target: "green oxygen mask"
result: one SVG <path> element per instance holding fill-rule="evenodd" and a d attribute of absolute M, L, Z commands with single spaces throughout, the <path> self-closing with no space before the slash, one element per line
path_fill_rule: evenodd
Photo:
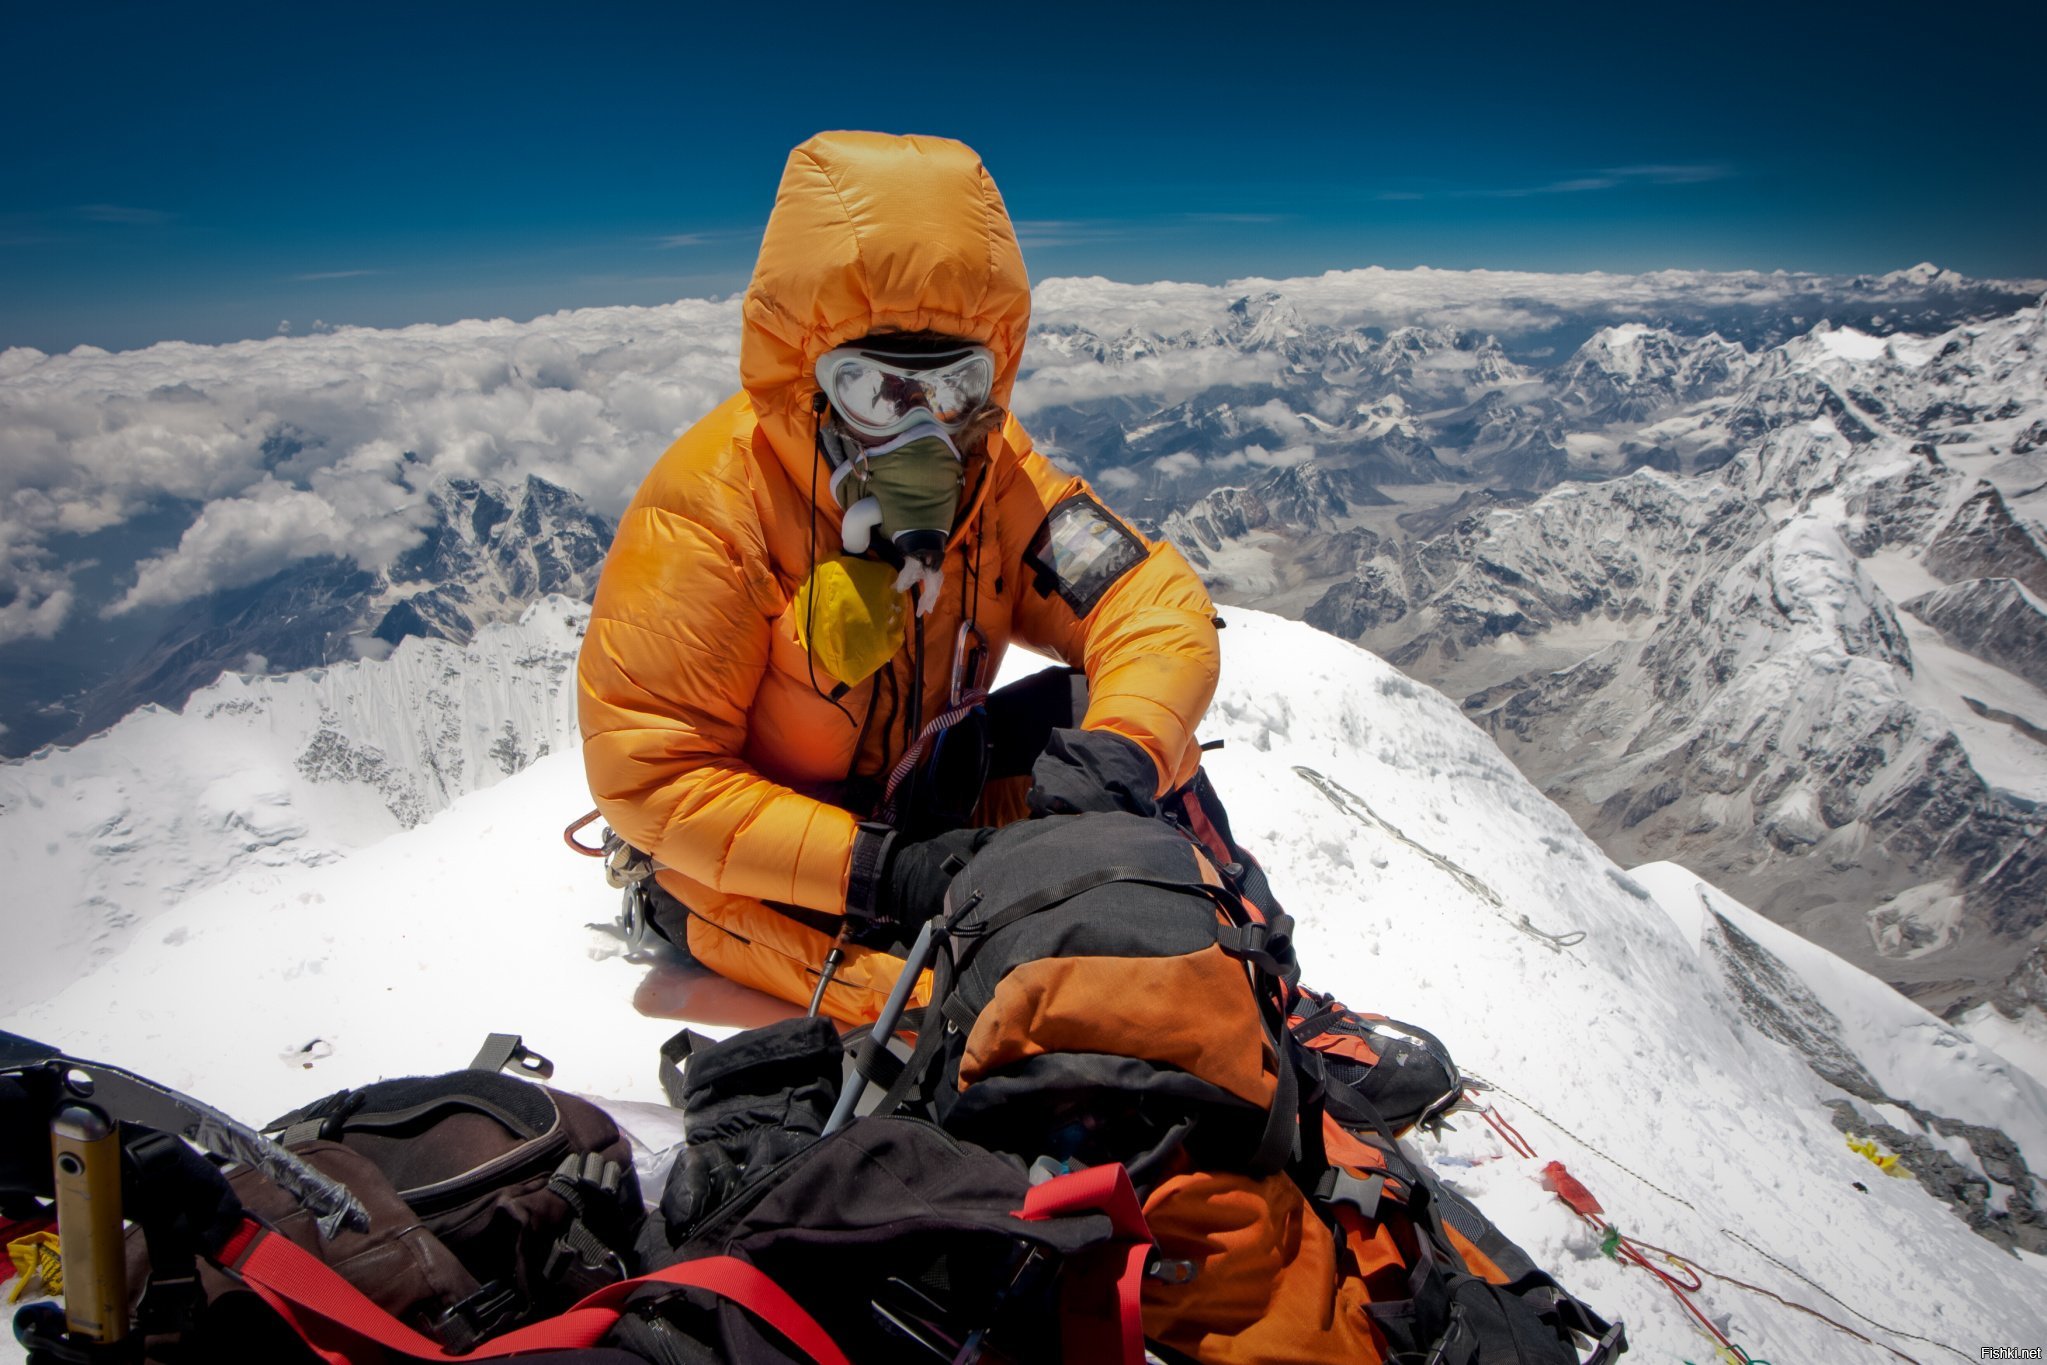
<path fill-rule="evenodd" d="M 876 526 L 906 559 L 934 569 L 942 559 L 956 517 L 964 480 L 964 461 L 948 434 L 935 421 L 921 422 L 891 440 L 855 454 L 834 473 L 830 489 L 844 512 L 841 540 L 849 554 L 864 554 Z"/>

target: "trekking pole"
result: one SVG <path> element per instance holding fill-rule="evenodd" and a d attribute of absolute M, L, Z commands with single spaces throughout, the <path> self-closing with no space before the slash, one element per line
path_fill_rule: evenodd
<path fill-rule="evenodd" d="M 901 1018 L 911 991 L 933 952 L 938 936 L 937 921 L 927 920 L 921 929 L 877 1020 L 870 1031 L 869 1045 L 876 1048 L 885 1048 Z M 853 1118 L 855 1108 L 867 1088 L 867 1077 L 857 1068 L 850 1077 L 822 1134 L 827 1137 L 842 1128 Z"/>

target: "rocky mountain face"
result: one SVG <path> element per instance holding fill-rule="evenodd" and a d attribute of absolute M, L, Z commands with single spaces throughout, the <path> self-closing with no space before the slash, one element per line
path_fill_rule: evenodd
<path fill-rule="evenodd" d="M 487 624 L 516 619 L 533 603 L 552 593 L 588 601 L 615 528 L 570 492 L 535 476 L 510 487 L 487 480 L 442 479 L 425 488 L 422 539 L 384 572 L 373 573 L 337 556 L 303 560 L 251 586 L 211 594 L 182 607 L 157 629 L 154 637 L 67 705 L 76 719 L 54 742 L 71 744 L 102 731 L 143 705 L 181 706 L 192 693 L 230 671 L 278 674 L 383 655 L 406 638 L 426 638 L 466 644 Z"/>
<path fill-rule="evenodd" d="M 1822 324 L 1875 334 L 1938 330 L 2004 315 L 2038 297 L 2039 285 L 1971 280 L 1928 265 L 1879 277 L 1643 275 L 1616 292 L 1602 282 L 1563 292 L 1516 292 L 1532 278 L 1430 272 L 1427 284 L 1395 283 L 1396 272 L 1363 271 L 1284 283 L 1213 304 L 1190 286 L 1159 287 L 1155 295 L 1105 282 L 1053 281 L 1044 286 L 1015 406 L 1041 444 L 1094 478 L 1128 513 L 1155 523 L 1219 487 L 1256 486 L 1269 469 L 1312 461 L 1324 471 L 1383 486 L 1449 480 L 1540 492 L 1564 480 L 1609 478 L 1643 466 L 1688 474 L 1716 467 L 1778 425 L 1779 407 L 1825 396 L 1759 382 L 1795 371 L 1776 351 Z"/>
<path fill-rule="evenodd" d="M 1822 329 L 1756 355 L 1712 335 L 1688 338 L 1641 327 L 1602 330 L 1546 378 L 1544 392 L 1496 404 L 1543 416 L 1561 449 L 1728 451 L 1723 460 L 1637 460 L 1632 474 L 1495 500 L 1471 495 L 1371 521 L 1324 504 L 1295 522 L 1273 516 L 1261 484 L 1204 499 L 1207 514 L 1161 525 L 1242 598 L 1237 584 L 1293 584 L 1295 610 L 1313 625 L 1369 644 L 1411 673 L 1445 688 L 1620 861 L 1674 859 L 1699 868 L 1765 911 L 1936 1008 L 1959 1012 L 1988 999 L 2024 1005 L 2047 932 L 2047 622 L 2040 514 L 2047 509 L 2047 457 L 2030 434 L 2047 413 L 2047 333 L 2038 307 L 1926 339 Z M 1220 511 L 1248 500 L 1267 513 L 1228 524 Z M 1316 574 L 1348 557 L 1350 571 L 1318 590 Z"/>

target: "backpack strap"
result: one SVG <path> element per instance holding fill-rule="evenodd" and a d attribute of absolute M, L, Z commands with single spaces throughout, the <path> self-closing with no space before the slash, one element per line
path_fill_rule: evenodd
<path fill-rule="evenodd" d="M 1110 1273 L 1101 1278 L 1084 1274 L 1068 1276 L 1062 1298 L 1064 1359 L 1077 1365 L 1143 1365 L 1145 1350 L 1141 1303 L 1144 1273 L 1156 1246 L 1125 1166 L 1109 1165 L 1081 1169 L 1033 1185 L 1016 1216 L 1035 1221 L 1082 1212 L 1100 1213 L 1109 1219 L 1115 1240 L 1091 1254 L 1107 1260 L 1100 1268 Z"/>
<path fill-rule="evenodd" d="M 728 1299 L 763 1320 L 818 1365 L 849 1365 L 847 1358 L 821 1326 L 783 1289 L 759 1269 L 735 1257 L 715 1256 L 684 1262 L 600 1289 L 559 1315 L 500 1336 L 462 1355 L 450 1352 L 389 1314 L 322 1262 L 286 1238 L 248 1218 L 212 1260 L 264 1300 L 328 1365 L 356 1365 L 373 1358 L 360 1348 L 364 1341 L 406 1361 L 484 1360 L 540 1350 L 595 1346 L 621 1316 L 621 1304 L 637 1288 L 658 1285 L 699 1288 Z"/>

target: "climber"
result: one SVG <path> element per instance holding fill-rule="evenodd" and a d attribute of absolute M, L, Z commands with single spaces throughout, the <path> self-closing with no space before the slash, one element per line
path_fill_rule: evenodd
<path fill-rule="evenodd" d="M 1083 808 L 1102 791 L 1139 810 L 1193 776 L 1200 754 L 1193 734 L 1218 680 L 1214 607 L 1179 552 L 1147 541 L 1105 508 L 1084 480 L 1054 467 L 1008 410 L 1029 322 L 1030 296 L 1017 239 L 998 190 L 972 150 L 949 139 L 842 132 L 819 135 L 791 152 L 743 306 L 739 391 L 686 432 L 657 463 L 624 515 L 600 581 L 577 675 L 588 782 L 605 821 L 657 866 L 659 928 L 719 974 L 850 1023 L 872 1019 L 901 969 L 899 948 L 940 905 L 947 881 L 993 827 L 1024 815 Z M 982 691 L 1012 640 L 1069 665 L 988 696 Z"/>

